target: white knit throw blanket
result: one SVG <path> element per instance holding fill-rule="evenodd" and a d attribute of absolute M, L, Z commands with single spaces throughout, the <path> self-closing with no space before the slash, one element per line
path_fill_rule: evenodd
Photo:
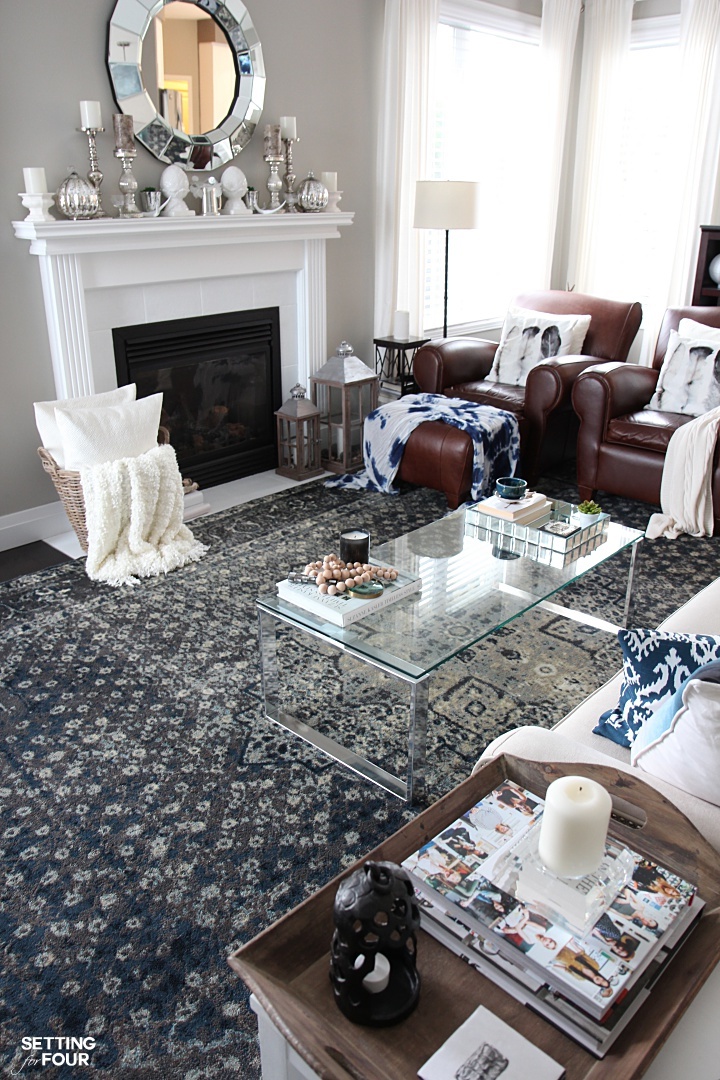
<path fill-rule="evenodd" d="M 142 455 L 84 467 L 80 471 L 85 506 L 88 535 L 87 574 L 91 579 L 106 582 L 114 586 L 137 584 L 138 579 L 163 574 L 201 558 L 207 550 L 183 523 L 184 498 L 181 478 L 174 450 L 170 445 L 161 445 Z"/>
<path fill-rule="evenodd" d="M 713 456 L 720 422 L 720 407 L 699 416 L 678 428 L 671 437 L 665 459 L 661 484 L 661 513 L 652 514 L 646 529 L 647 538 L 655 538 L 663 535 L 670 539 L 684 533 L 695 536 L 712 536 L 714 523 L 711 485 Z"/>

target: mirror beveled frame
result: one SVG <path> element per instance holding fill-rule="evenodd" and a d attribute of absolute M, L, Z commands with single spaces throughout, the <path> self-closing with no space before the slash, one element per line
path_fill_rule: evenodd
<path fill-rule="evenodd" d="M 243 0 L 182 0 L 196 5 L 212 17 L 224 32 L 234 56 L 236 80 L 232 103 L 224 120 L 213 130 L 197 135 L 191 135 L 174 128 L 160 115 L 143 82 L 141 61 L 143 41 L 156 15 L 168 4 L 177 0 L 117 0 L 109 25 L 108 36 L 107 64 L 114 97 L 120 111 L 133 117 L 136 139 L 161 161 L 193 171 L 212 171 L 236 157 L 250 140 L 261 116 L 266 83 L 261 44 Z"/>

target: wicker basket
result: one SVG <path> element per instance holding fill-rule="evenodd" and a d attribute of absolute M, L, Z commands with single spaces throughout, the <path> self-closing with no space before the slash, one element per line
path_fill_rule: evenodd
<path fill-rule="evenodd" d="M 39 447 L 38 452 L 43 467 L 50 477 L 62 502 L 68 518 L 84 553 L 88 551 L 88 537 L 86 524 L 85 505 L 79 472 L 64 469 L 60 468 L 54 458 L 45 448 Z M 158 443 L 162 445 L 169 442 L 169 433 L 166 428 L 160 427 L 158 433 Z"/>

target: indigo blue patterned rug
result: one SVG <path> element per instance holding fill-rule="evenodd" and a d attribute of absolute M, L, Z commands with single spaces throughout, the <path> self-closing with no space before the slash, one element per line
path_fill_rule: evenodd
<path fill-rule="evenodd" d="M 5 1071 L 70 1078 L 100 1072 L 119 1078 L 260 1077 L 255 1024 L 244 985 L 228 968 L 226 956 L 411 818 L 413 811 L 265 720 L 262 708 L 254 600 L 290 568 L 336 548 L 339 532 L 362 523 L 377 544 L 441 516 L 445 503 L 435 492 L 407 488 L 398 497 L 330 490 L 318 482 L 191 523 L 194 534 L 211 548 L 202 562 L 120 592 L 88 580 L 80 562 L 58 566 L 0 585 L 2 942 L 0 1059 Z M 427 784 L 434 799 L 465 778 L 488 740 L 517 723 L 551 724 L 621 664 L 614 637 L 536 611 L 509 625 L 480 647 L 467 650 L 438 673 L 431 686 Z M 293 696 L 310 687 L 324 722 L 369 753 L 380 743 L 390 766 L 399 768 L 404 747 L 403 710 L 391 710 L 387 693 L 365 673 L 290 636 L 285 643 Z M 720 572 L 719 541 L 686 539 L 646 542 L 639 563 L 636 623 L 653 626 Z M 620 557 L 574 586 L 570 599 L 611 619 L 620 617 L 627 566 Z M 624 523 L 644 527 L 651 508 L 607 498 L 603 506 Z M 61 1055 L 73 1052 L 68 1039 L 84 1040 L 87 1064 L 60 1065 Z M 576 497 L 572 485 L 548 479 L 539 486 L 550 495 Z"/>

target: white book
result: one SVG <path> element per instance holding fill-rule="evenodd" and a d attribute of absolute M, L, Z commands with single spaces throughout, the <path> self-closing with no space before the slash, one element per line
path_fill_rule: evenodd
<path fill-rule="evenodd" d="M 368 599 L 356 599 L 337 595 L 333 596 L 320 593 L 316 585 L 285 580 L 277 583 L 277 595 L 285 601 L 337 626 L 344 627 L 352 624 L 420 590 L 422 585 L 421 578 L 400 572 L 396 581 L 386 584 L 380 596 Z"/>

